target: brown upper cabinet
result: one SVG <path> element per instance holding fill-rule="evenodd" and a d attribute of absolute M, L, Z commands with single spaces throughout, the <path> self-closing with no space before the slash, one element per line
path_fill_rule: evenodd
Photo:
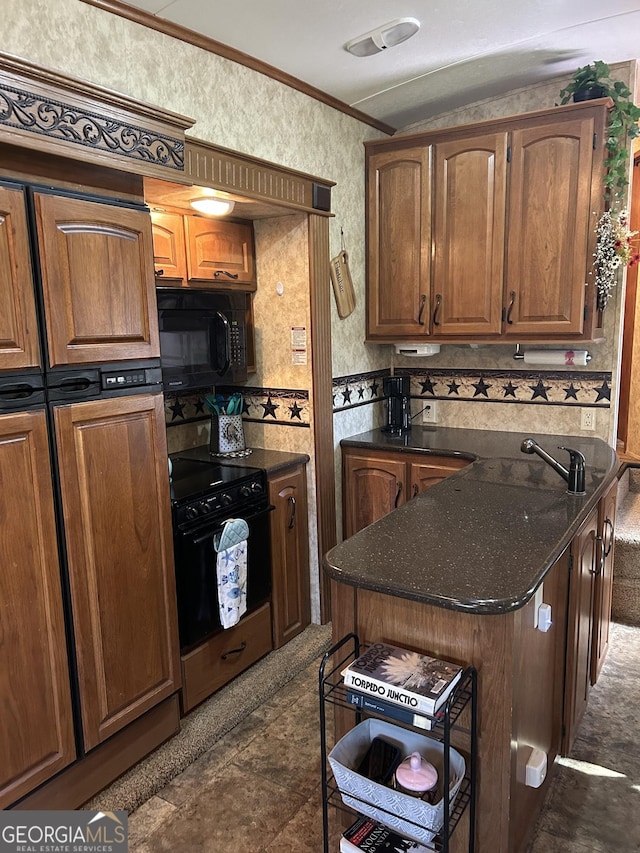
<path fill-rule="evenodd" d="M 188 276 L 191 281 L 205 281 L 209 287 L 213 281 L 219 286 L 229 289 L 235 284 L 242 285 L 245 290 L 247 284 L 255 283 L 255 273 L 253 228 L 251 222 L 241 223 L 196 216 L 185 216 L 187 247 L 187 264 Z"/>
<path fill-rule="evenodd" d="M 0 371 L 8 371 L 40 366 L 40 360 L 36 314 L 24 194 L 22 189 L 0 187 Z"/>
<path fill-rule="evenodd" d="M 150 215 L 142 210 L 74 198 L 36 193 L 34 197 L 44 304 L 48 333 L 48 355 L 51 366 L 69 365 L 159 357 L 159 346 L 153 265 L 153 251 Z"/>
<path fill-rule="evenodd" d="M 183 217 L 180 213 L 151 211 L 155 274 L 159 285 L 166 279 L 186 281 L 187 277 L 186 252 L 184 234 Z"/>
<path fill-rule="evenodd" d="M 153 224 L 154 263 L 157 285 L 161 287 L 168 278 L 172 286 L 211 288 L 213 286 L 231 290 L 255 291 L 256 283 L 253 226 L 250 221 L 239 222 L 185 214 L 179 211 L 153 211 L 151 215 Z"/>
<path fill-rule="evenodd" d="M 505 342 L 594 340 L 601 337 L 601 317 L 597 316 L 592 268 L 596 223 L 603 206 L 604 143 L 609 101 L 598 101 L 454 128 L 366 143 L 367 173 L 367 340 L 385 342 L 414 340 Z"/>
<path fill-rule="evenodd" d="M 368 222 L 367 246 L 368 258 L 367 311 L 368 336 L 398 339 L 426 334 L 428 329 L 430 281 L 430 217 L 431 203 L 430 180 L 430 147 L 426 146 L 373 154 L 369 157 L 367 210 Z"/>

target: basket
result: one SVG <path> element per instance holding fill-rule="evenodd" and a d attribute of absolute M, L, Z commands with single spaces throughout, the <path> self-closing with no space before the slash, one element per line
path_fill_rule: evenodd
<path fill-rule="evenodd" d="M 444 749 L 442 743 L 414 732 L 374 718 L 369 718 L 357 725 L 341 738 L 327 756 L 344 804 L 368 816 L 397 831 L 402 835 L 420 843 L 429 843 L 442 828 L 444 821 L 444 803 L 443 798 L 433 805 L 423 800 L 397 791 L 392 788 L 373 782 L 355 771 L 374 737 L 381 736 L 399 746 L 404 757 L 416 751 L 434 765 L 442 779 L 444 763 Z M 465 772 L 465 760 L 456 750 L 450 748 L 450 804 L 455 799 L 463 780 Z"/>

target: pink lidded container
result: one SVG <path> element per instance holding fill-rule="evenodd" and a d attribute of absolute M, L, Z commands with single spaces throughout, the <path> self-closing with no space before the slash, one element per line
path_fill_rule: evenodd
<path fill-rule="evenodd" d="M 419 752 L 413 752 L 399 764 L 395 774 L 396 789 L 404 793 L 423 798 L 429 802 L 437 799 L 436 787 L 438 780 L 438 774 L 436 769 L 432 764 L 422 757 Z"/>

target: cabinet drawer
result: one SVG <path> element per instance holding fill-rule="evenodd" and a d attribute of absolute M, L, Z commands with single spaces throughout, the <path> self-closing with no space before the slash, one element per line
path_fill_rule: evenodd
<path fill-rule="evenodd" d="M 214 636 L 197 648 L 182 657 L 183 688 L 182 693 L 182 712 L 186 713 L 266 654 L 273 649 L 271 629 L 271 605 L 267 603 L 241 620 L 237 625 Z"/>

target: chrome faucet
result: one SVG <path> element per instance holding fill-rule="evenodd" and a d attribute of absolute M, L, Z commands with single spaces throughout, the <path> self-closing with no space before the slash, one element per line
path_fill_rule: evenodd
<path fill-rule="evenodd" d="M 525 438 L 521 445 L 521 451 L 530 454 L 535 453 L 552 467 L 568 484 L 567 492 L 571 495 L 585 495 L 585 457 L 581 452 L 571 448 L 559 446 L 559 449 L 566 450 L 570 456 L 570 462 L 568 470 L 548 453 L 532 438 Z"/>

